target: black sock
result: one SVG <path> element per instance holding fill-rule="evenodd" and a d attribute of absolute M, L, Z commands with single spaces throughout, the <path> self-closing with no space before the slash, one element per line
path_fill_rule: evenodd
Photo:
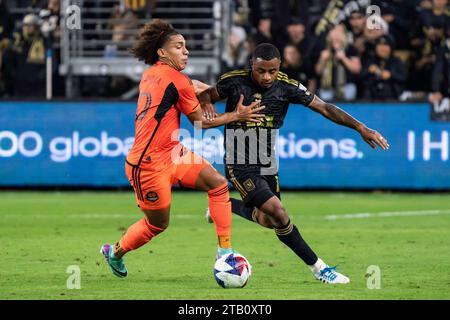
<path fill-rule="evenodd" d="M 230 198 L 230 199 L 232 206 L 232 212 L 250 221 L 255 222 L 253 215 L 253 213 L 255 209 L 254 207 L 246 207 L 243 201 L 232 198 Z"/>
<path fill-rule="evenodd" d="M 287 245 L 290 249 L 296 253 L 307 265 L 312 265 L 316 263 L 318 259 L 316 255 L 304 240 L 301 236 L 296 226 L 289 221 L 287 225 L 283 227 L 279 228 L 275 228 L 275 232 L 280 241 Z"/>

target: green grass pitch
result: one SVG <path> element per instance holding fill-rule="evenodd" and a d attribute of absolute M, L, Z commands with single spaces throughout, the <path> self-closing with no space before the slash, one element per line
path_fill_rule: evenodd
<path fill-rule="evenodd" d="M 277 239 L 274 232 L 233 215 L 233 247 L 248 258 L 253 267 L 253 274 L 247 286 L 241 289 L 222 289 L 215 282 L 212 271 L 216 250 L 216 239 L 213 225 L 204 221 L 204 212 L 207 202 L 206 194 L 193 192 L 174 192 L 170 227 L 162 234 L 140 249 L 128 254 L 125 260 L 130 274 L 125 280 L 113 277 L 99 252 L 101 244 L 116 241 L 129 225 L 142 217 L 130 192 L 13 192 L 1 191 L 0 196 L 0 233 L 2 265 L 0 272 L 0 299 L 257 299 L 281 300 L 288 299 L 450 299 L 450 194 L 354 193 L 314 193 L 286 192 L 282 194 L 284 204 L 303 236 L 320 257 L 351 278 L 351 284 L 343 286 L 329 286 L 314 280 L 311 273 L 297 257 Z M 381 288 L 367 289 L 372 278 L 366 272 L 371 264 L 380 267 Z M 69 289 L 71 281 L 70 265 L 80 269 L 80 289 Z M 371 213 L 371 215 L 348 216 L 356 213 Z M 329 219 L 329 215 L 336 215 L 338 219 Z"/>

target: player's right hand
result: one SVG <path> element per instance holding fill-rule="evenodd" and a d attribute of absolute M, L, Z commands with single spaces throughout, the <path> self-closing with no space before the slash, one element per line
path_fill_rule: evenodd
<path fill-rule="evenodd" d="M 377 145 L 381 147 L 384 150 L 388 150 L 390 146 L 388 142 L 381 134 L 376 131 L 365 126 L 362 126 L 360 130 L 359 131 L 364 141 L 366 141 L 371 147 L 375 149 Z"/>
<path fill-rule="evenodd" d="M 241 94 L 235 111 L 238 121 L 246 121 L 260 123 L 261 121 L 265 116 L 264 114 L 257 113 L 265 108 L 265 106 L 260 106 L 260 101 L 256 101 L 247 106 L 243 104 L 244 96 Z"/>
<path fill-rule="evenodd" d="M 213 103 L 206 103 L 202 102 L 201 105 L 203 116 L 208 120 L 214 120 L 218 114 L 217 115 L 217 111 Z"/>
<path fill-rule="evenodd" d="M 195 91 L 196 96 L 198 97 L 201 104 L 203 115 L 207 120 L 213 120 L 215 119 L 217 115 L 217 111 L 213 103 L 209 101 L 210 102 L 203 101 L 200 97 L 201 94 L 210 88 L 210 86 L 198 80 L 192 79 L 192 83 Z"/>

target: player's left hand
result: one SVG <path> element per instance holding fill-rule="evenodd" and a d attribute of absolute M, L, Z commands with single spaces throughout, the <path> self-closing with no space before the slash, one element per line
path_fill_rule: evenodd
<path fill-rule="evenodd" d="M 264 114 L 259 114 L 258 112 L 264 109 L 266 107 L 260 105 L 260 101 L 255 101 L 251 103 L 251 104 L 247 106 L 243 104 L 244 96 L 245 95 L 241 94 L 235 111 L 235 114 L 237 118 L 237 121 L 244 121 L 251 122 L 260 123 L 261 121 L 265 116 Z"/>
<path fill-rule="evenodd" d="M 390 146 L 387 141 L 381 134 L 376 131 L 365 126 L 364 126 L 359 130 L 358 130 L 362 137 L 364 141 L 366 141 L 372 148 L 376 149 L 377 144 L 380 147 L 384 150 L 388 150 Z"/>

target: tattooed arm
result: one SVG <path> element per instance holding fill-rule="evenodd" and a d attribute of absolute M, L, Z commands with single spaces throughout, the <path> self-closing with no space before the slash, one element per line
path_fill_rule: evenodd
<path fill-rule="evenodd" d="M 372 148 L 376 148 L 376 145 L 380 146 L 383 150 L 387 150 L 389 147 L 387 140 L 380 134 L 376 131 L 367 127 L 349 114 L 344 111 L 338 107 L 332 104 L 323 101 L 316 95 L 313 100 L 308 107 L 317 112 L 323 115 L 323 116 L 336 123 L 353 129 L 360 133 L 364 141 L 366 141 Z"/>

